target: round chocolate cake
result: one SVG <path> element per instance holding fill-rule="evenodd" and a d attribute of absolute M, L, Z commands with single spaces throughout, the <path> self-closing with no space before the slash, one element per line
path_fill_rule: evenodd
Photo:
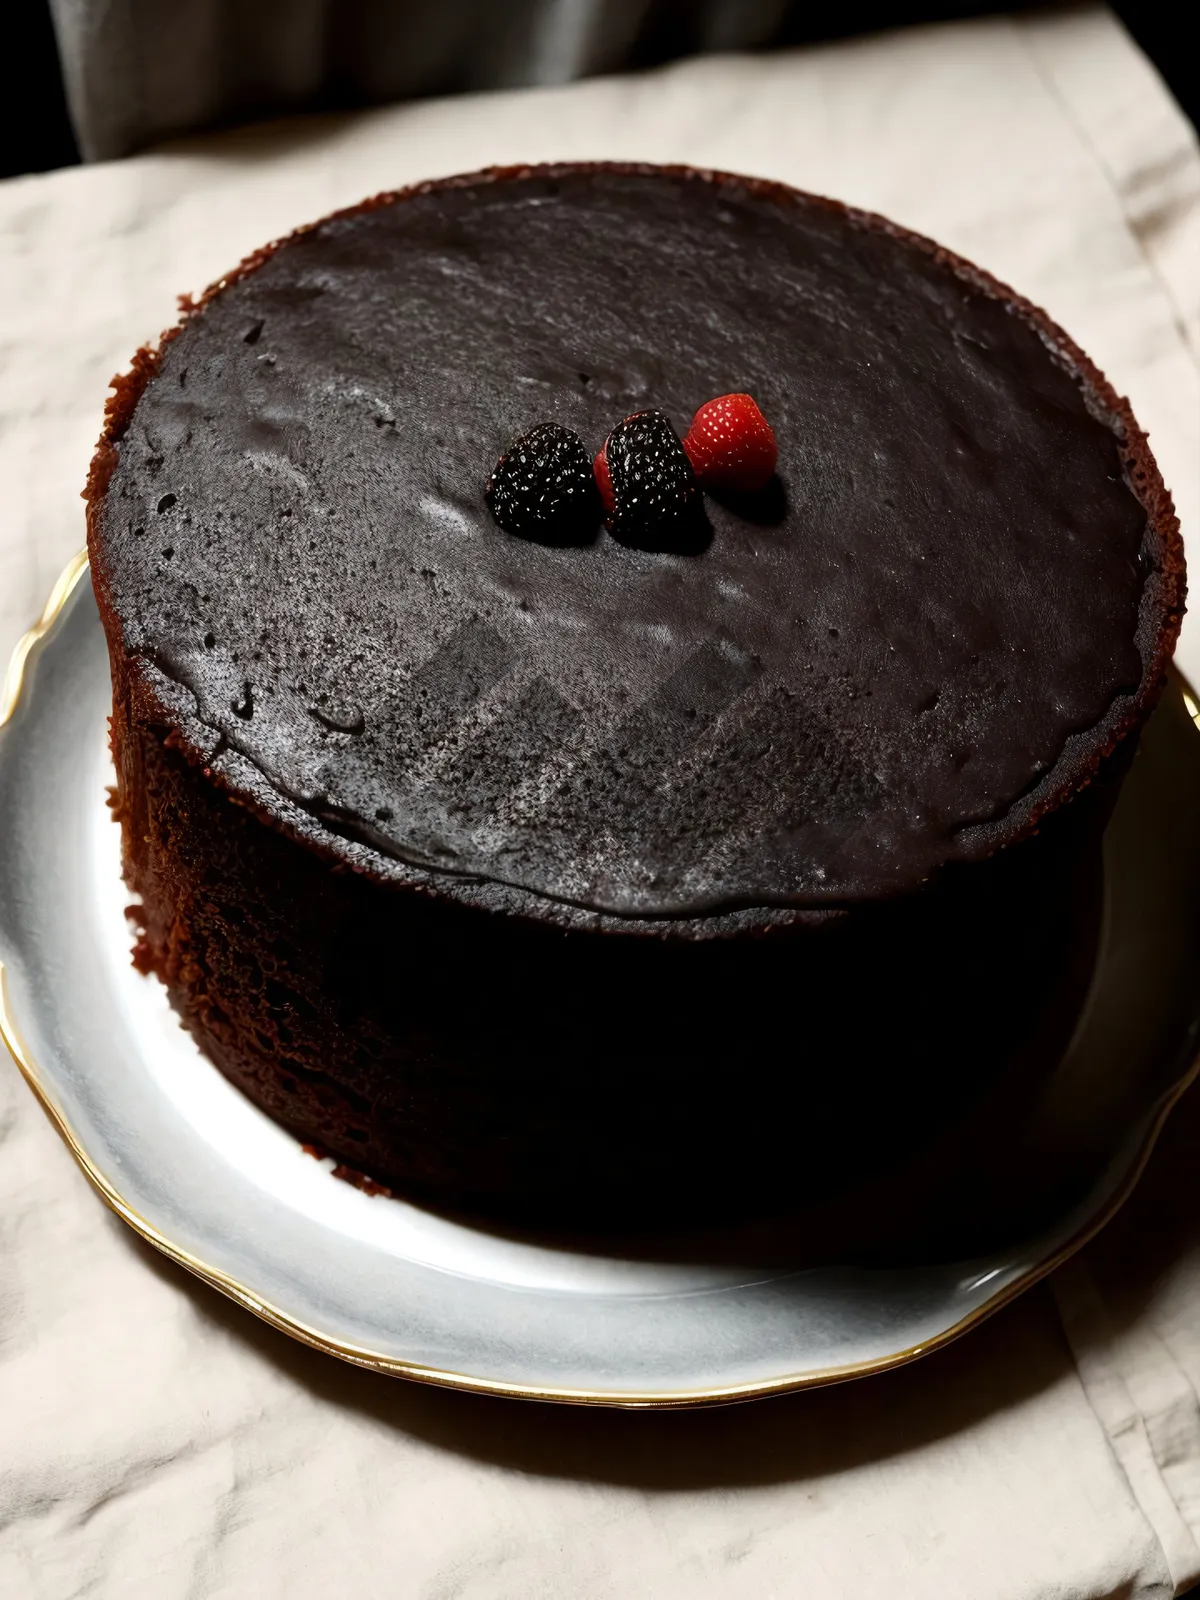
<path fill-rule="evenodd" d="M 87 489 L 92 573 L 113 661 L 113 740 L 127 879 L 141 898 L 138 961 L 161 976 L 184 1020 L 221 1070 L 298 1136 L 401 1192 L 499 1214 L 579 1217 L 714 1213 L 827 1190 L 900 1156 L 983 1093 L 1060 1049 L 1085 980 L 1097 843 L 1137 733 L 1160 689 L 1183 607 L 1182 551 L 1169 498 L 1131 413 L 1082 353 L 1044 315 L 973 267 L 879 218 L 761 181 L 683 170 L 589 165 L 493 171 L 379 197 L 262 250 L 214 287 L 118 381 Z M 752 394 L 778 444 L 777 474 L 754 492 L 686 483 L 687 515 L 604 516 L 585 464 L 606 443 L 616 486 L 641 481 L 647 412 L 670 454 L 704 401 Z M 549 505 L 531 429 L 558 449 L 570 516 L 519 521 L 520 493 Z M 502 502 L 499 457 L 535 476 Z"/>

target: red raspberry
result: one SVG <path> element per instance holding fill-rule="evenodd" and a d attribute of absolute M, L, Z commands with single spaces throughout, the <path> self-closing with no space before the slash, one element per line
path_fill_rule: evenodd
<path fill-rule="evenodd" d="M 606 516 L 611 517 L 615 508 L 615 498 L 607 458 L 607 439 L 593 460 L 593 471 L 596 483 Z"/>
<path fill-rule="evenodd" d="M 740 492 L 752 492 L 763 488 L 774 474 L 777 461 L 777 447 L 774 433 L 753 398 L 746 393 L 732 393 L 710 400 L 699 408 L 683 441 L 683 446 L 698 479 L 704 485 Z"/>

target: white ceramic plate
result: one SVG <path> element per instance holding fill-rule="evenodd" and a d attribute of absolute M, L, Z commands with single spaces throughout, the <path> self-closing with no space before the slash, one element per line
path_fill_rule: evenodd
<path fill-rule="evenodd" d="M 259 1315 L 310 1344 L 378 1371 L 491 1392 L 595 1403 L 663 1406 L 747 1398 L 884 1370 L 948 1341 L 1028 1285 L 1090 1236 L 1129 1193 L 1164 1116 L 1193 1070 L 1200 1000 L 1200 738 L 1186 691 L 1174 681 L 1147 734 L 1106 839 L 1106 921 L 1093 990 L 1073 1043 L 1030 1114 L 1017 1161 L 1011 1229 L 999 1218 L 967 1259 L 907 1259 L 893 1249 L 886 1266 L 845 1259 L 814 1266 L 812 1218 L 712 1239 L 699 1235 L 631 1247 L 503 1237 L 343 1183 L 241 1097 L 200 1054 L 176 1022 L 159 985 L 133 972 L 116 828 L 105 807 L 109 682 L 106 649 L 83 560 L 65 574 L 40 624 L 17 651 L 0 714 L 0 902 L 4 1037 L 86 1174 L 107 1202 L 149 1241 Z M 934 1195 L 929 1204 L 953 1206 L 953 1194 Z"/>

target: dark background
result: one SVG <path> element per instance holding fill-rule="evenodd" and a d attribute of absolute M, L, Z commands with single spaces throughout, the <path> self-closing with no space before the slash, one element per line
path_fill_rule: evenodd
<path fill-rule="evenodd" d="M 67 113 L 54 36 L 46 0 L 18 0 L 23 27 L 7 33 L 0 72 L 0 177 L 50 170 L 78 162 L 79 157 Z M 886 3 L 852 0 L 846 5 L 797 10 L 782 42 L 793 44 L 847 36 L 911 24 L 985 15 L 1002 9 L 1034 9 L 1018 4 L 1014 7 L 935 0 L 924 4 Z M 1200 69 L 1184 27 L 1187 8 L 1161 6 L 1144 3 L 1117 3 L 1112 8 L 1154 64 L 1194 126 L 1200 125 Z M 659 29 L 643 41 L 637 64 L 650 66 L 687 52 L 686 6 L 679 7 L 677 24 Z"/>

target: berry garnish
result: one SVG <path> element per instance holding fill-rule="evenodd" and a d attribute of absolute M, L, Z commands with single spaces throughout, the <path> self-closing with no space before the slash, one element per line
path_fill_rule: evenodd
<path fill-rule="evenodd" d="M 774 474 L 777 461 L 777 445 L 773 431 L 752 396 L 742 393 L 732 393 L 710 400 L 700 407 L 683 442 L 683 447 L 701 484 L 715 488 L 748 493 L 763 489 Z"/>
<path fill-rule="evenodd" d="M 615 508 L 615 502 L 611 478 L 607 460 L 607 440 L 595 457 L 593 463 L 593 473 L 606 518 L 611 516 Z"/>
<path fill-rule="evenodd" d="M 498 461 L 485 491 L 489 506 L 498 524 L 514 534 L 551 543 L 569 543 L 593 531 L 601 511 L 590 459 L 580 437 L 571 430 L 553 423 L 543 423 L 519 438 Z"/>
<path fill-rule="evenodd" d="M 604 464 L 597 476 L 598 482 L 606 468 L 612 504 L 606 521 L 610 530 L 619 541 L 652 549 L 672 545 L 680 531 L 696 517 L 701 505 L 695 476 L 677 433 L 663 411 L 649 410 L 625 418 L 611 431 L 596 461 Z"/>

